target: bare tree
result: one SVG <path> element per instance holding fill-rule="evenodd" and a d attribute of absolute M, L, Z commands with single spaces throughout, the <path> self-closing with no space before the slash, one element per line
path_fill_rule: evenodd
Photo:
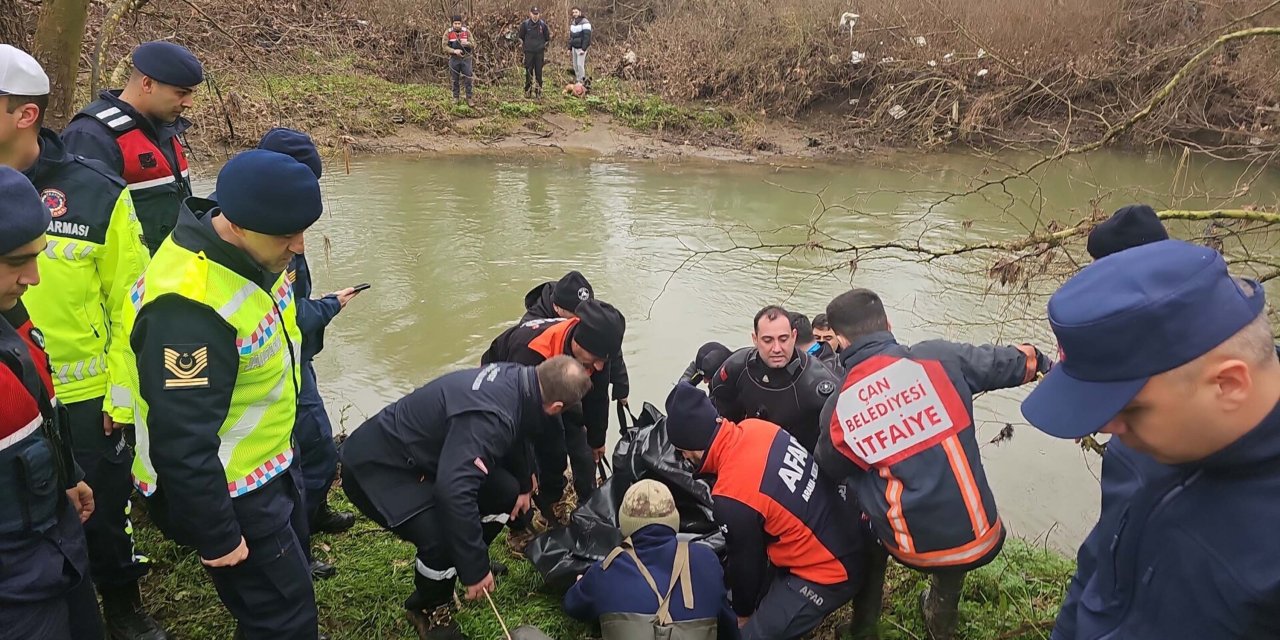
<path fill-rule="evenodd" d="M 75 112 L 75 92 L 81 48 L 84 35 L 89 0 L 45 0 L 39 16 L 35 37 L 33 54 L 41 63 L 50 77 L 51 85 L 50 105 L 46 117 L 45 125 L 55 129 L 61 129 Z"/>

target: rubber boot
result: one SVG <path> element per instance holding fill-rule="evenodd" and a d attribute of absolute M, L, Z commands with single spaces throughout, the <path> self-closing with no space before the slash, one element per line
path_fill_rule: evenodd
<path fill-rule="evenodd" d="M 134 582 L 123 586 L 98 588 L 103 601 L 104 625 L 107 638 L 111 640 L 170 640 L 169 634 L 159 623 L 147 614 L 142 605 L 138 583 Z"/>
<path fill-rule="evenodd" d="M 921 596 L 920 603 L 921 611 L 928 637 L 932 640 L 952 640 L 958 619 L 958 604 L 965 575 L 962 571 L 951 573 L 935 573 L 930 575 L 930 586 Z"/>

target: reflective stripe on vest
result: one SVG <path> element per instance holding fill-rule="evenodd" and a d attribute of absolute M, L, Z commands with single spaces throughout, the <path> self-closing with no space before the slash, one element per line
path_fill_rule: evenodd
<path fill-rule="evenodd" d="M 291 440 L 300 375 L 300 346 L 292 288 L 283 273 L 273 286 L 270 294 L 226 267 L 178 245 L 170 238 L 161 245 L 145 274 L 134 285 L 124 312 L 125 335 L 131 335 L 138 314 L 150 302 L 167 294 L 177 294 L 213 310 L 235 330 L 239 364 L 236 385 L 226 417 L 218 433 L 220 441 L 218 456 L 224 468 L 228 492 L 233 498 L 251 492 L 289 468 L 295 458 Z M 137 453 L 133 467 L 134 483 L 144 495 L 151 495 L 160 481 L 150 458 L 151 428 L 163 428 L 163 422 L 150 417 L 146 400 L 138 393 L 133 396 L 137 434 Z M 137 362 L 131 368 L 129 381 L 137 389 Z M 180 389 L 161 393 L 184 393 Z"/>

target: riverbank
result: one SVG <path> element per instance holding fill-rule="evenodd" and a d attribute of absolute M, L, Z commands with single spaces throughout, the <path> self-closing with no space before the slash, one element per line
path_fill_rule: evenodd
<path fill-rule="evenodd" d="M 315 547 L 316 556 L 339 567 L 336 577 L 316 583 L 321 629 L 336 640 L 412 640 L 415 636 L 403 615 L 402 602 L 412 588 L 413 548 L 361 517 L 353 529 L 341 535 L 317 535 Z M 958 638 L 966 640 L 1045 640 L 1074 567 L 1071 561 L 1032 542 L 1010 539 L 998 560 L 972 574 L 966 583 Z M 234 634 L 234 622 L 225 611 L 193 551 L 167 542 L 142 516 L 136 528 L 138 552 L 150 557 L 153 569 L 143 583 L 144 597 L 152 612 L 176 636 L 188 640 L 225 640 Z M 544 590 L 532 564 L 510 555 L 502 538 L 491 546 L 491 558 L 508 565 L 511 574 L 499 580 L 494 600 L 508 626 L 535 625 L 557 640 L 600 637 L 561 612 L 559 596 Z M 887 583 L 881 639 L 886 640 L 917 640 L 924 637 L 917 602 L 927 583 L 919 575 L 893 564 Z M 485 602 L 463 603 L 456 616 L 467 638 L 493 640 L 502 638 L 501 626 Z M 832 616 L 813 637 L 822 640 L 835 640 L 852 617 L 848 606 Z M 332 500 L 339 509 L 353 510 L 337 488 Z"/>

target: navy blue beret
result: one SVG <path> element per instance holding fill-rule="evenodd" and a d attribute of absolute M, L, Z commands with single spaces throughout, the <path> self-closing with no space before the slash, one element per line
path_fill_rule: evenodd
<path fill-rule="evenodd" d="M 0 255 L 7 254 L 33 241 L 46 232 L 51 220 L 51 215 L 38 192 L 26 176 L 8 166 L 0 166 Z"/>
<path fill-rule="evenodd" d="M 322 202 L 318 180 L 309 168 L 288 155 L 260 149 L 255 149 L 238 154 L 225 164 L 217 178 L 216 191 L 222 214 L 231 222 L 245 229 L 264 234 L 282 236 L 304 231 L 318 220 L 322 212 Z"/>
<path fill-rule="evenodd" d="M 133 66 L 145 75 L 161 83 L 181 87 L 193 87 L 202 83 L 204 78 L 202 64 L 188 49 L 173 43 L 162 41 L 154 41 L 142 44 L 135 48 L 132 55 Z"/>
<path fill-rule="evenodd" d="M 287 128 L 278 127 L 272 129 L 265 134 L 258 144 L 258 148 L 288 155 L 310 168 L 318 179 L 322 176 L 323 165 L 318 150 L 310 137 L 306 134 L 299 131 Z"/>

